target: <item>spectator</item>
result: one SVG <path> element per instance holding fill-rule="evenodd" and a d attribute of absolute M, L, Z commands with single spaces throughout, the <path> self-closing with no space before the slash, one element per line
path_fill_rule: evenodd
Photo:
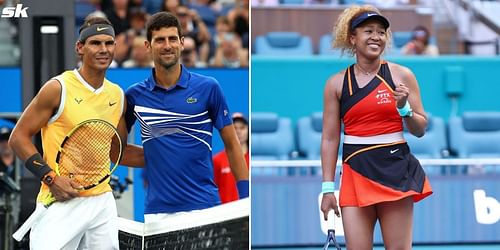
<path fill-rule="evenodd" d="M 129 11 L 128 13 L 129 0 L 112 0 L 112 7 L 110 8 L 103 9 L 103 11 L 108 19 L 112 24 L 115 29 L 115 34 L 117 35 L 126 31 L 130 28 L 130 25 L 128 20 L 129 16 L 128 17 Z"/>
<path fill-rule="evenodd" d="M 214 165 L 214 180 L 218 188 L 220 198 L 222 203 L 225 203 L 238 200 L 238 193 L 234 176 L 233 177 L 225 149 L 215 155 L 213 159 Z M 247 168 L 249 165 L 249 157 L 248 150 L 249 126 L 248 121 L 242 114 L 237 112 L 233 114 L 233 124 L 235 128 L 239 142 L 243 151 L 245 157 Z"/>
<path fill-rule="evenodd" d="M 190 37 L 194 39 L 196 43 L 196 47 L 198 48 L 198 53 L 201 61 L 207 63 L 210 52 L 210 48 L 209 44 L 211 37 L 207 27 L 196 11 L 190 9 L 185 6 L 181 5 L 177 7 L 176 13 L 175 13 L 179 20 L 185 37 Z"/>
<path fill-rule="evenodd" d="M 402 47 L 401 52 L 404 55 L 424 55 L 435 56 L 439 55 L 439 51 L 437 46 L 429 43 L 430 37 L 430 33 L 428 29 L 423 26 L 417 26 L 413 31 L 412 40 Z"/>
<path fill-rule="evenodd" d="M 206 67 L 206 63 L 203 62 L 198 59 L 198 55 L 195 40 L 190 37 L 185 37 L 184 40 L 184 48 L 181 53 L 181 63 L 185 66 L 189 68 L 201 68 Z"/>
<path fill-rule="evenodd" d="M 165 11 L 173 13 L 175 13 L 178 6 L 180 6 L 180 0 L 164 0 L 162 4 L 162 6 L 161 11 Z"/>
<path fill-rule="evenodd" d="M 233 29 L 232 24 L 228 18 L 227 16 L 221 16 L 217 18 L 215 27 L 216 33 L 214 39 L 215 45 L 218 47 L 223 39 L 224 33 L 231 32 L 233 32 Z"/>
<path fill-rule="evenodd" d="M 128 60 L 124 62 L 122 66 L 126 68 L 139 67 L 152 67 L 153 65 L 152 60 L 147 50 L 145 45 L 146 37 L 140 36 L 136 36 L 138 37 L 135 37 L 132 44 L 131 53 L 131 58 Z"/>
<path fill-rule="evenodd" d="M 145 24 L 147 19 L 147 14 L 144 9 L 137 7 L 135 7 L 130 9 L 129 15 L 130 21 L 130 28 L 127 32 L 128 36 L 128 40 L 129 38 L 132 42 L 136 36 L 146 36 L 145 28 Z"/>
<path fill-rule="evenodd" d="M 13 174 L 14 170 L 15 156 L 13 151 L 9 145 L 8 146 L 8 141 L 11 131 L 12 130 L 7 127 L 1 127 L 0 130 L 0 172 L 4 172 L 12 178 L 14 177 Z"/>
<path fill-rule="evenodd" d="M 129 0 L 112 0 L 112 7 L 104 9 L 103 6 L 103 11 L 108 19 L 112 24 L 115 30 L 115 37 L 116 47 L 114 56 L 114 60 L 120 65 L 127 59 L 129 54 L 130 46 L 131 41 L 127 40 L 127 35 L 126 31 L 128 31 L 130 27 L 129 19 Z"/>
<path fill-rule="evenodd" d="M 215 57 L 211 65 L 215 67 L 226 67 L 230 68 L 247 67 L 248 65 L 248 50 L 242 48 L 242 44 L 240 40 L 235 33 L 231 32 L 227 32 L 222 34 L 224 34 L 219 46 L 218 46 L 216 50 Z"/>
<path fill-rule="evenodd" d="M 247 49 L 249 48 L 248 44 L 249 36 L 249 0 L 236 0 L 236 7 L 232 9 L 232 10 L 228 12 L 228 18 L 231 22 L 234 30 L 242 40 L 242 46 Z"/>

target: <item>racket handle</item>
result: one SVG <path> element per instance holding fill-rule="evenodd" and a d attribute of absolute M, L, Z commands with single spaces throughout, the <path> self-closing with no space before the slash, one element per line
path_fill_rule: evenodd
<path fill-rule="evenodd" d="M 47 210 L 48 209 L 44 206 L 40 206 L 35 209 L 35 210 L 29 217 L 21 226 L 12 236 L 16 241 L 20 242 L 31 228 L 34 224 L 36 222 L 44 215 Z"/>

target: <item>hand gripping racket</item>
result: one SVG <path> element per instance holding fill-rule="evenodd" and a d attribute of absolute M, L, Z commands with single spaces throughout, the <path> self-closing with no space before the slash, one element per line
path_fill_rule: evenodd
<path fill-rule="evenodd" d="M 122 156 L 123 146 L 122 141 L 115 127 L 106 121 L 98 119 L 91 119 L 80 123 L 68 133 L 61 144 L 56 157 L 56 164 L 54 170 L 58 176 L 65 176 L 71 179 L 83 187 L 80 191 L 84 190 L 88 190 L 108 180 L 111 174 L 118 166 Z M 44 207 L 36 209 L 30 217 L 26 221 L 12 236 L 19 242 L 37 220 L 43 216 L 49 206 L 57 200 L 50 194 L 46 199 L 42 200 Z"/>

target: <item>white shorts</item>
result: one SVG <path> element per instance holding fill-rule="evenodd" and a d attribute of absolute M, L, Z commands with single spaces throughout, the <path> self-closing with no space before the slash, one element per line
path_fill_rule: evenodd
<path fill-rule="evenodd" d="M 57 202 L 49 207 L 43 217 L 36 222 L 31 229 L 30 238 L 30 249 L 34 250 L 71 249 L 96 249 L 98 250 L 119 249 L 118 238 L 117 213 L 116 204 L 112 193 L 108 192 L 97 196 L 75 198 L 65 202 Z M 39 203 L 36 209 L 43 209 L 43 205 Z"/>

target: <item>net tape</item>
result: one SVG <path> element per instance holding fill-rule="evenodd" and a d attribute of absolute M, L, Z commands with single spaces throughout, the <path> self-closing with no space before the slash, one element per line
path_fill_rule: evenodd
<path fill-rule="evenodd" d="M 166 249 L 178 250 L 195 249 L 249 249 L 249 215 L 250 203 L 249 198 L 203 210 L 198 213 L 193 213 L 181 215 L 164 221 L 146 224 L 129 220 L 123 218 L 119 218 L 119 235 L 120 249 L 132 250 L 141 249 L 155 250 Z"/>

